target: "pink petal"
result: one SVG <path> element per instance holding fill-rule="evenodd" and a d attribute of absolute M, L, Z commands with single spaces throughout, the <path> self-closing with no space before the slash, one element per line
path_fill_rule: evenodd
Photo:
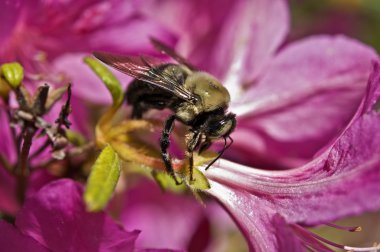
<path fill-rule="evenodd" d="M 165 0 L 163 1 L 152 0 L 148 1 L 136 1 L 136 7 L 143 16 L 149 19 L 161 24 L 174 34 L 180 39 L 177 50 L 186 57 L 191 56 L 190 60 L 202 69 L 210 71 L 212 68 L 210 54 L 215 45 L 229 12 L 235 4 L 235 1 L 222 0 L 220 1 L 209 1 L 201 0 L 187 1 Z"/>
<path fill-rule="evenodd" d="M 156 38 L 162 41 L 173 43 L 175 41 L 175 37 L 170 32 L 163 28 L 160 24 L 148 19 L 140 18 L 133 19 L 129 19 L 121 24 L 110 26 L 99 30 L 93 33 L 86 42 L 87 42 L 87 47 L 85 51 L 92 52 L 87 50 L 99 50 L 124 54 L 132 54 L 136 55 L 157 53 L 155 49 L 151 46 L 150 37 Z"/>
<path fill-rule="evenodd" d="M 0 211 L 6 213 L 6 214 L 15 215 L 19 209 L 20 207 L 16 197 L 16 181 L 15 177 L 12 177 L 5 169 L 5 168 L 0 165 Z"/>
<path fill-rule="evenodd" d="M 157 22 L 145 18 L 137 12 L 132 1 L 91 1 L 87 0 L 79 1 L 70 1 L 28 1 L 24 9 L 23 21 L 23 25 L 16 35 L 12 45 L 8 49 L 9 58 L 14 58 L 19 54 L 18 50 L 22 49 L 23 55 L 32 57 L 39 51 L 46 52 L 49 60 L 68 52 L 83 52 L 90 53 L 96 50 L 102 50 L 120 53 L 132 53 L 136 54 L 143 53 L 152 52 L 153 48 L 148 37 L 153 36 L 161 40 L 173 42 L 175 38 Z M 24 39 L 28 39 L 28 45 L 23 44 Z M 30 59 L 25 58 L 20 60 L 30 61 Z"/>
<path fill-rule="evenodd" d="M 368 112 L 372 110 L 380 110 L 378 109 L 380 108 L 376 107 L 376 103 L 379 101 L 380 93 L 380 85 L 377 84 L 380 83 L 380 61 L 375 61 L 373 71 L 369 79 L 369 84 L 367 88 L 367 95 L 365 100 L 363 104 L 363 112 Z"/>
<path fill-rule="evenodd" d="M 250 251 L 304 251 L 300 243 L 294 235 L 287 227 L 285 221 L 276 214 L 272 206 L 258 197 L 243 190 L 234 190 L 222 184 L 213 181 L 211 188 L 208 192 L 212 196 L 217 198 L 220 202 L 232 216 L 235 220 L 248 241 Z"/>
<path fill-rule="evenodd" d="M 164 249 L 138 249 L 134 251 L 137 252 L 186 252 L 186 250 L 180 250 Z"/>
<path fill-rule="evenodd" d="M 20 13 L 22 8 L 23 0 L 16 0 L 12 1 L 0 1 L 0 10 L 2 10 L 1 22 L 0 31 L 0 55 L 4 55 L 3 48 L 4 48 L 3 43 L 10 38 L 10 34 L 11 35 L 14 28 L 15 27 L 20 16 Z"/>
<path fill-rule="evenodd" d="M 212 181 L 212 187 L 208 192 L 219 200 L 235 219 L 254 248 L 264 252 L 267 246 L 278 249 L 280 242 L 270 231 L 273 227 L 269 224 L 269 219 L 279 213 L 287 223 L 299 223 L 307 225 L 315 225 L 328 222 L 351 215 L 356 215 L 368 211 L 374 211 L 380 208 L 380 156 L 380 115 L 371 108 L 364 111 L 360 108 L 354 120 L 336 141 L 317 158 L 301 167 L 286 171 L 269 171 L 257 169 L 222 160 L 214 167 L 205 172 L 206 176 Z M 380 95 L 377 91 L 380 84 L 378 62 L 371 77 L 368 90 L 372 90 L 364 101 L 379 99 Z M 261 236 L 257 234 L 266 225 L 267 231 Z"/>
<path fill-rule="evenodd" d="M 32 238 L 28 236 L 24 235 L 16 228 L 12 225 L 4 221 L 0 221 L 0 247 L 2 251 L 22 252 L 26 251 L 31 252 L 39 252 L 50 251 L 44 247 Z"/>
<path fill-rule="evenodd" d="M 0 164 L 0 211 L 3 211 L 9 214 L 15 214 L 20 207 L 16 199 L 16 181 L 14 177 L 10 175 L 11 174 L 5 170 L 7 169 Z M 12 164 L 16 161 L 16 150 L 14 147 L 8 119 L 4 108 L 0 106 L 0 154 L 5 158 Z"/>
<path fill-rule="evenodd" d="M 115 224 L 104 212 L 98 213 L 90 213 L 86 212 L 82 199 L 83 188 L 78 184 L 68 179 L 63 179 L 51 183 L 42 188 L 35 196 L 27 200 L 23 209 L 16 218 L 16 226 L 22 233 L 31 237 L 43 245 L 51 250 L 60 251 L 133 251 L 134 247 L 134 243 L 138 235 L 138 231 L 127 232 L 122 227 Z"/>
<path fill-rule="evenodd" d="M 294 167 L 302 164 L 311 159 L 315 153 L 340 133 L 352 118 L 366 90 L 366 85 L 372 61 L 377 57 L 375 52 L 370 48 L 354 40 L 343 37 L 316 36 L 293 43 L 279 53 L 267 70 L 266 74 L 248 92 L 241 100 L 241 106 L 237 105 L 230 109 L 241 115 L 238 120 L 238 126 L 234 136 L 236 143 L 231 148 L 237 150 L 229 156 L 234 156 L 236 152 L 246 151 L 249 156 L 243 154 L 243 158 L 250 164 L 258 165 Z M 251 157 L 254 152 L 256 157 Z"/>
<path fill-rule="evenodd" d="M 38 193 L 41 188 L 53 181 L 59 179 L 59 177 L 55 176 L 48 171 L 44 169 L 37 169 L 33 171 L 32 172 L 29 177 L 28 187 L 26 197 L 27 198 L 33 197 L 34 195 Z"/>
<path fill-rule="evenodd" d="M 168 192 L 162 192 L 159 188 L 157 184 L 146 181 L 141 183 L 136 187 L 129 190 L 125 198 L 126 200 L 120 218 L 124 226 L 128 229 L 135 229 L 142 230 L 136 243 L 136 246 L 142 248 L 168 248 L 178 250 L 189 250 L 191 247 L 199 249 L 191 251 L 203 251 L 208 245 L 210 238 L 210 223 L 206 216 L 204 209 L 195 199 L 186 197 Z M 202 235 L 197 236 L 198 233 Z"/>
<path fill-rule="evenodd" d="M 72 92 L 73 96 L 82 99 L 80 100 L 88 101 L 101 104 L 112 104 L 112 98 L 109 92 L 105 86 L 102 82 L 90 68 L 83 62 L 83 58 L 89 55 L 81 53 L 72 53 L 68 54 L 64 54 L 53 61 L 53 66 L 56 71 L 64 73 L 68 83 L 69 82 L 72 83 Z M 117 71 L 114 71 L 115 76 L 119 79 L 124 87 L 130 82 L 131 78 Z M 73 109 L 73 114 L 77 108 L 76 105 Z"/>
<path fill-rule="evenodd" d="M 0 134 L 0 153 L 3 155 L 7 158 L 9 162 L 15 162 L 16 160 L 16 150 L 13 142 L 12 135 L 10 128 L 10 123 L 7 114 L 5 106 L 4 108 L 0 103 L 0 129 L 1 127 Z"/>
<path fill-rule="evenodd" d="M 289 27 L 289 16 L 286 1 L 280 0 L 271 1 L 259 0 L 253 1 L 234 1 L 237 3 L 230 9 L 227 17 L 212 51 L 204 54 L 211 58 L 212 73 L 219 77 L 224 83 L 230 91 L 233 101 L 241 94 L 239 88 L 243 83 L 253 81 L 263 69 L 272 57 L 274 53 L 282 42 L 287 34 Z"/>
<path fill-rule="evenodd" d="M 277 240 L 278 246 L 278 251 L 287 251 L 300 252 L 304 252 L 305 250 L 300 241 L 298 237 L 296 237 L 290 227 L 282 216 L 278 214 L 275 214 L 272 219 L 272 223 L 270 223 L 274 226 L 275 230 L 275 235 Z"/>
<path fill-rule="evenodd" d="M 303 167 L 285 172 L 274 172 L 258 170 L 248 167 L 222 161 L 218 167 L 213 167 L 205 173 L 212 182 L 212 187 L 208 192 L 219 200 L 234 218 L 251 245 L 257 251 L 277 251 L 281 241 L 277 236 L 282 235 L 275 232 L 271 233 L 272 228 L 269 219 L 277 213 L 281 214 L 288 223 L 300 223 L 308 225 L 315 225 L 328 222 L 351 215 L 356 215 L 368 211 L 374 211 L 380 209 L 380 187 L 378 182 L 380 178 L 380 159 L 378 154 L 380 150 L 380 117 L 366 115 L 365 119 L 357 123 L 339 140 L 331 151 Z"/>
<path fill-rule="evenodd" d="M 266 1 L 261 0 L 247 1 L 207 1 L 203 0 L 185 1 L 166 0 L 164 1 L 146 1 L 150 4 L 142 4 L 138 7 L 147 17 L 155 19 L 179 37 L 178 51 L 188 57 L 192 63 L 224 80 L 228 80 L 227 86 L 232 88 L 244 81 L 251 80 L 258 74 L 284 39 L 289 27 L 289 17 L 286 2 L 282 0 Z"/>
<path fill-rule="evenodd" d="M 236 189 L 238 188 L 258 196 L 264 202 L 269 201 L 271 205 L 289 221 L 310 224 L 316 224 L 359 213 L 376 210 L 380 207 L 380 200 L 378 196 L 380 189 L 378 181 L 380 177 L 380 158 L 378 154 L 380 150 L 380 117 L 376 115 L 370 115 L 366 114 L 363 118 L 354 123 L 334 145 L 330 150 L 326 151 L 323 155 L 302 167 L 286 171 L 263 171 L 222 160 L 218 166 L 209 169 L 206 173 L 207 177 Z"/>
<path fill-rule="evenodd" d="M 265 202 L 261 203 L 257 197 L 251 194 L 243 193 L 238 190 L 232 190 L 222 184 L 213 181 L 211 184 L 211 188 L 208 193 L 219 200 L 220 202 L 233 217 L 244 235 L 245 235 L 249 245 L 250 251 L 276 251 L 276 243 L 275 238 L 269 228 L 270 216 L 274 214 L 273 209 L 265 207 Z M 253 206 L 256 204 L 261 207 L 258 212 Z M 269 213 L 265 213 L 268 209 Z"/>

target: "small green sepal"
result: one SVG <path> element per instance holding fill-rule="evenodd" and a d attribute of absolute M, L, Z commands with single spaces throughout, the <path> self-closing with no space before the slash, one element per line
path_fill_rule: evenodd
<path fill-rule="evenodd" d="M 161 171 L 153 170 L 152 171 L 151 173 L 153 178 L 160 187 L 162 191 L 166 191 L 177 192 L 177 193 L 185 191 L 186 187 L 185 188 L 185 184 L 177 185 L 176 184 L 173 178 L 165 172 Z"/>
<path fill-rule="evenodd" d="M 96 59 L 92 57 L 86 57 L 85 56 L 84 61 L 95 73 L 102 81 L 105 85 L 111 94 L 112 96 L 113 102 L 113 106 L 116 107 L 120 106 L 122 104 L 124 96 L 123 95 L 123 90 L 121 85 L 119 81 L 113 74 L 106 66 Z"/>
<path fill-rule="evenodd" d="M 189 181 L 189 186 L 194 190 L 206 190 L 211 188 L 208 180 L 204 174 L 197 168 L 194 167 L 193 172 L 194 181 Z"/>

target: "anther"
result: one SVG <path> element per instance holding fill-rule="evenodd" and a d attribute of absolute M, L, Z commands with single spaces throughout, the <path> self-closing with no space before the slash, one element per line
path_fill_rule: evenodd
<path fill-rule="evenodd" d="M 359 226 L 347 227 L 338 225 L 331 223 L 325 223 L 325 225 L 335 228 L 351 232 L 358 232 L 362 231 L 362 228 Z"/>

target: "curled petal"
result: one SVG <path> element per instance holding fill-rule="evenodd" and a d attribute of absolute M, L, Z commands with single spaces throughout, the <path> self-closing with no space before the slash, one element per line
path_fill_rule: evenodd
<path fill-rule="evenodd" d="M 225 161 L 221 161 L 219 165 L 208 170 L 206 175 L 211 182 L 210 194 L 219 199 L 231 214 L 246 235 L 252 246 L 256 244 L 273 244 L 276 248 L 278 242 L 270 232 L 262 237 L 256 233 L 272 229 L 266 224 L 260 224 L 266 227 L 257 227 L 258 223 L 268 222 L 268 217 L 277 213 L 281 214 L 288 223 L 302 223 L 308 225 L 315 225 L 331 221 L 348 216 L 379 209 L 380 205 L 380 187 L 378 182 L 380 178 L 380 159 L 378 155 L 380 151 L 380 117 L 375 115 L 367 115 L 360 121 L 355 123 L 335 145 L 332 149 L 317 159 L 300 168 L 287 171 L 265 171 L 243 166 Z M 254 248 L 258 251 L 272 251 L 265 248 Z"/>
<path fill-rule="evenodd" d="M 377 196 L 380 191 L 378 181 L 380 177 L 380 158 L 378 154 L 380 150 L 380 116 L 367 114 L 362 119 L 355 122 L 333 146 L 318 158 L 299 168 L 286 171 L 268 171 L 260 170 L 223 160 L 217 166 L 210 169 L 205 173 L 208 178 L 238 190 L 245 190 L 261 198 L 263 202 L 267 201 L 274 205 L 278 212 L 285 217 L 287 221 L 300 222 L 311 225 L 330 221 L 350 215 L 378 209 L 380 205 L 380 200 Z"/>

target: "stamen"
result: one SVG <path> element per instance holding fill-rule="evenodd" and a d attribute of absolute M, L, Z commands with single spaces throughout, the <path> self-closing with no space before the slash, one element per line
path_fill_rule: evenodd
<path fill-rule="evenodd" d="M 359 226 L 349 227 L 341 226 L 331 223 L 326 223 L 325 225 L 335 228 L 351 232 L 358 232 L 362 231 L 362 228 Z"/>
<path fill-rule="evenodd" d="M 358 247 L 354 247 L 344 246 L 344 249 L 348 251 L 359 252 L 376 252 L 380 251 L 380 244 L 376 244 L 372 247 L 364 247 L 362 248 Z"/>
<path fill-rule="evenodd" d="M 319 240 L 327 244 L 337 248 L 344 249 L 345 246 L 343 245 L 332 242 L 324 238 L 319 236 L 308 230 L 298 225 L 294 224 L 291 224 L 292 228 L 300 235 L 301 235 L 305 238 L 311 238 L 315 241 Z M 322 244 L 318 242 L 319 244 L 317 245 L 323 245 L 322 249 L 329 249 Z M 321 247 L 318 248 L 313 246 L 313 244 L 309 244 L 311 245 L 316 249 L 319 251 L 320 251 Z M 324 250 L 322 251 L 327 251 L 325 250 Z"/>
<path fill-rule="evenodd" d="M 313 252 L 319 252 L 315 250 L 313 250 L 315 249 L 310 246 L 306 245 L 304 245 L 308 251 Z"/>
<path fill-rule="evenodd" d="M 380 252 L 380 244 L 374 244 L 373 247 L 352 247 L 339 244 L 328 240 L 306 229 L 301 226 L 295 224 L 291 224 L 292 228 L 295 232 L 302 240 L 305 244 L 303 245 L 308 248 L 311 247 L 319 251 L 332 251 L 322 243 L 341 249 L 348 251 L 355 252 Z M 345 230 L 352 232 L 359 231 L 362 229 L 359 227 L 342 227 L 334 224 L 328 223 L 326 225 Z"/>

